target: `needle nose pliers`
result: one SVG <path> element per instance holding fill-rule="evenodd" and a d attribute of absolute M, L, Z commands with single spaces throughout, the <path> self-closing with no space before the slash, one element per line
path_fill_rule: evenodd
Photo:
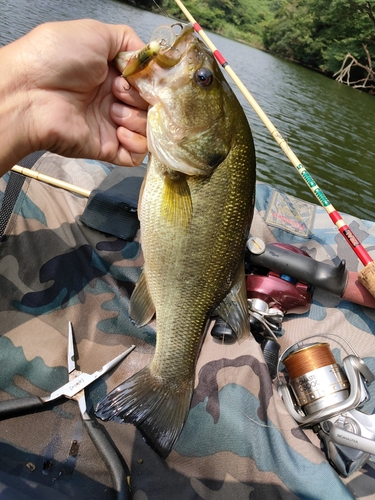
<path fill-rule="evenodd" d="M 110 361 L 97 371 L 91 374 L 76 370 L 73 327 L 69 321 L 67 361 L 69 377 L 69 381 L 46 397 L 31 396 L 6 400 L 0 402 L 0 419 L 11 417 L 17 415 L 26 414 L 41 408 L 45 404 L 64 396 L 65 397 L 77 401 L 80 409 L 81 417 L 91 439 L 109 470 L 110 471 L 114 488 L 117 493 L 116 500 L 124 500 L 130 498 L 127 473 L 120 459 L 117 451 L 112 445 L 106 435 L 97 421 L 91 418 L 87 411 L 85 393 L 85 388 L 115 366 L 131 352 L 136 347 L 133 345 L 127 350 Z"/>

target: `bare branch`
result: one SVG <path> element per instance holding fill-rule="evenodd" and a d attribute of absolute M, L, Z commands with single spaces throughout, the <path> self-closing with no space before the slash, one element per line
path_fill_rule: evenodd
<path fill-rule="evenodd" d="M 375 72 L 372 66 L 372 61 L 370 53 L 367 48 L 367 45 L 363 45 L 364 50 L 366 54 L 367 60 L 367 65 L 360 63 L 353 55 L 349 53 L 346 55 L 339 71 L 334 74 L 333 76 L 338 82 L 343 83 L 354 88 L 358 88 L 366 90 L 375 89 Z M 352 81 L 352 72 L 353 68 L 360 68 L 363 70 L 365 77 L 358 80 Z"/>

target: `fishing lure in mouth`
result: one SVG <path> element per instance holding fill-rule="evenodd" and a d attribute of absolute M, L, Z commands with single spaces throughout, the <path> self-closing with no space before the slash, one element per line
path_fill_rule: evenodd
<path fill-rule="evenodd" d="M 154 40 L 149 43 L 142 49 L 133 53 L 129 52 L 120 52 L 116 58 L 116 63 L 118 67 L 118 61 L 122 61 L 121 62 L 126 65 L 122 71 L 122 76 L 126 78 L 135 74 L 141 71 L 159 54 L 161 47 L 160 43 Z"/>
<path fill-rule="evenodd" d="M 174 46 L 179 35 L 174 30 L 175 27 L 180 27 L 182 31 L 182 26 L 180 23 L 176 23 L 171 26 L 164 25 L 156 29 L 152 35 L 150 42 L 138 51 L 130 52 L 120 52 L 116 57 L 115 62 L 117 67 L 121 72 L 123 77 L 127 78 L 143 70 L 157 57 L 162 55 Z M 173 66 L 181 59 L 176 55 L 170 59 L 161 60 L 167 66 Z"/>

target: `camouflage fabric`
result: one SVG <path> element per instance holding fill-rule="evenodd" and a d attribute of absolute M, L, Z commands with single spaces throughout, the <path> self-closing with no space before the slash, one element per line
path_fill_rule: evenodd
<path fill-rule="evenodd" d="M 115 369 L 85 390 L 89 412 L 106 393 L 151 361 L 155 341 L 155 323 L 139 328 L 130 321 L 127 313 L 129 298 L 140 273 L 142 257 L 139 232 L 133 241 L 125 241 L 87 227 L 79 220 L 88 200 L 84 197 L 29 179 L 24 184 L 0 244 L 0 400 L 33 395 L 45 396 L 67 381 L 66 360 L 68 321 L 72 321 L 77 345 L 79 369 L 91 373 L 134 343 L 137 348 Z M 131 470 L 132 497 L 136 500 L 263 499 L 372 499 L 375 491 L 375 467 L 371 460 L 347 479 L 341 478 L 327 462 L 318 437 L 310 430 L 302 430 L 288 413 L 269 374 L 259 345 L 251 336 L 241 344 L 221 345 L 208 334 L 203 345 L 196 372 L 196 386 L 188 419 L 173 451 L 166 460 L 161 459 L 147 445 L 132 424 L 101 423 Z M 112 481 L 107 469 L 82 424 L 77 403 L 62 399 L 36 413 L 0 420 L 0 498 L 59 498 L 102 499 L 113 498 Z M 361 269 L 357 259 L 322 209 L 276 191 L 266 184 L 257 183 L 256 209 L 251 233 L 267 242 L 279 241 L 297 245 L 319 261 L 336 264 L 346 258 L 348 269 L 355 271 Z M 316 289 L 310 311 L 304 315 L 286 315 L 280 340 L 281 350 L 310 335 L 334 333 L 346 338 L 375 372 L 375 310 L 359 306 Z M 33 169 L 91 190 L 104 180 L 113 167 L 99 162 L 67 159 L 47 153 L 40 158 Z M 345 215 L 347 222 L 375 258 L 375 224 Z M 8 173 L 0 181 L 1 199 L 9 177 Z M 346 354 L 333 342 L 334 353 L 342 359 Z M 370 400 L 365 410 L 372 414 L 375 405 Z"/>

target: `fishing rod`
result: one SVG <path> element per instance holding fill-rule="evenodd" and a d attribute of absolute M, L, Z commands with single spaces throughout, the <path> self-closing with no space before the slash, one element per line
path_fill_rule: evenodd
<path fill-rule="evenodd" d="M 287 142 L 264 112 L 226 60 L 185 6 L 180 0 L 175 0 L 176 3 L 209 48 L 218 62 L 226 71 L 252 107 L 268 130 L 307 185 L 320 204 L 326 211 L 331 219 L 364 266 L 365 266 L 358 274 L 359 281 L 364 285 L 371 294 L 375 297 L 375 262 L 349 227 L 345 222 L 339 212 L 335 209 L 322 190 L 292 150 Z"/>
<path fill-rule="evenodd" d="M 91 192 L 88 190 L 66 182 L 56 178 L 40 173 L 29 168 L 24 167 L 16 165 L 11 168 L 11 172 L 12 171 L 25 176 L 51 185 L 60 188 L 67 190 L 88 198 Z"/>

